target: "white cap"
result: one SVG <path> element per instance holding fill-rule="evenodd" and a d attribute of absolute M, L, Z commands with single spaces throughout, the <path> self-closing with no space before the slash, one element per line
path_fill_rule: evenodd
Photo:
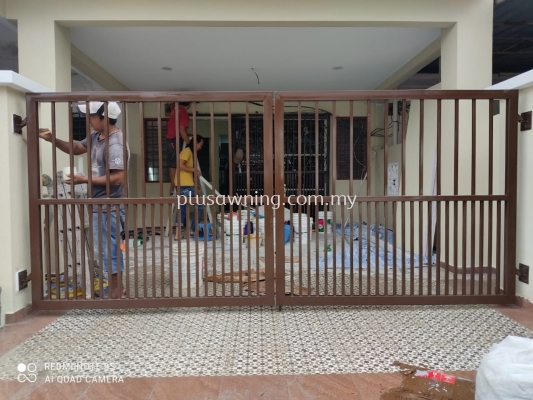
<path fill-rule="evenodd" d="M 108 113 L 110 119 L 117 119 L 121 112 L 120 108 L 116 102 L 108 102 Z M 96 114 L 99 109 L 104 105 L 104 102 L 90 102 L 90 110 L 89 114 Z M 78 107 L 81 113 L 86 114 L 86 104 L 79 104 Z M 106 116 L 105 115 L 105 111 L 102 109 L 102 115 Z"/>

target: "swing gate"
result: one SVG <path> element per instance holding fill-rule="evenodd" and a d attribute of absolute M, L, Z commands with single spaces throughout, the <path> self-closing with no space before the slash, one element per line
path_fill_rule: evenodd
<path fill-rule="evenodd" d="M 211 306 L 514 303 L 515 293 L 517 182 L 517 91 L 423 91 L 405 91 L 151 93 L 147 92 L 27 94 L 29 193 L 32 298 L 35 309 L 175 307 L 179 306 Z M 109 198 L 113 184 L 108 173 L 105 185 L 107 198 L 94 198 L 91 153 L 78 154 L 76 141 L 87 136 L 87 147 L 91 148 L 91 128 L 87 117 L 83 132 L 75 131 L 72 121 L 77 105 L 92 101 L 119 102 L 122 111 L 117 122 L 127 147 L 123 146 L 125 198 Z M 166 127 L 170 117 L 180 126 L 179 113 L 170 113 L 170 106 L 179 107 L 179 102 L 191 102 L 189 131 L 195 144 L 200 135 L 210 139 L 205 147 L 191 146 L 195 161 L 200 151 L 209 153 L 210 173 L 198 178 L 203 193 L 198 197 L 168 196 Z M 228 189 L 220 194 L 217 166 L 223 158 L 228 159 Z M 87 176 L 87 187 L 65 182 L 64 172 L 77 172 Z M 50 128 L 51 142 L 38 138 L 38 128 Z M 124 265 L 113 275 L 113 253 Z M 109 139 L 107 127 L 103 137 L 108 161 Z M 145 119 L 158 128 L 146 130 Z M 177 160 L 181 152 L 174 138 Z M 235 116 L 241 121 L 236 135 Z M 178 180 L 184 179 L 178 164 Z"/>

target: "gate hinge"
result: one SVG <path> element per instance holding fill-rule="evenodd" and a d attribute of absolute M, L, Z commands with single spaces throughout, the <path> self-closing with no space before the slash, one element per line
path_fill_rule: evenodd
<path fill-rule="evenodd" d="M 26 126 L 27 124 L 26 118 L 23 120 L 21 116 L 14 114 L 13 115 L 12 121 L 13 123 L 13 132 L 17 134 L 22 134 L 22 128 Z"/>
<path fill-rule="evenodd" d="M 529 284 L 529 266 L 523 264 L 519 264 L 518 270 L 517 268 L 516 270 L 516 274 L 518 277 L 519 281 L 524 283 Z"/>

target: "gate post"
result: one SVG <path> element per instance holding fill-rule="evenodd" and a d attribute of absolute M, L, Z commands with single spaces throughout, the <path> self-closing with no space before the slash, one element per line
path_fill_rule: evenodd
<path fill-rule="evenodd" d="M 518 128 L 518 102 L 519 90 L 513 90 L 507 103 L 507 133 L 506 137 L 507 149 L 505 157 L 506 159 L 506 172 L 505 176 L 507 201 L 506 199 L 505 222 L 505 257 L 504 261 L 505 275 L 505 291 L 508 302 L 514 304 L 516 300 L 516 258 L 517 202 L 517 152 L 518 144 L 517 140 Z"/>

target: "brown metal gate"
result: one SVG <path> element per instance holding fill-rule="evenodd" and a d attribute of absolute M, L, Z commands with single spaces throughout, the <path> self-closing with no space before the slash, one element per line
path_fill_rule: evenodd
<path fill-rule="evenodd" d="M 515 271 L 517 136 L 517 91 L 371 91 L 365 92 L 275 93 L 275 139 L 275 193 L 283 193 L 283 115 L 298 109 L 298 124 L 302 119 L 302 113 L 313 114 L 318 125 L 318 114 L 325 110 L 331 114 L 332 180 L 330 196 L 320 197 L 317 190 L 311 198 L 299 184 L 296 198 L 284 197 L 284 204 L 297 202 L 316 205 L 312 215 L 292 206 L 289 218 L 283 216 L 283 210 L 276 211 L 277 247 L 285 250 L 276 252 L 276 302 L 280 305 L 411 304 L 506 303 L 515 302 Z M 357 146 L 354 133 L 358 120 L 366 118 L 366 161 L 357 159 L 363 154 Z M 278 228 L 288 218 L 297 239 L 285 247 Z M 321 229 L 320 211 L 331 212 L 332 229 Z M 339 206 L 341 195 L 358 196 L 353 207 Z M 349 134 L 340 138 L 340 121 L 349 124 Z M 298 158 L 299 171 L 305 156 L 301 155 L 302 132 L 300 130 Z M 400 183 L 388 179 L 388 169 L 395 174 Z M 353 165 L 357 163 L 365 166 L 365 175 Z M 347 181 L 336 180 L 340 175 L 349 176 Z M 355 182 L 356 173 L 364 177 Z"/>
<path fill-rule="evenodd" d="M 73 93 L 31 94 L 27 95 L 30 216 L 33 306 L 40 309 L 244 305 L 407 304 L 514 303 L 515 285 L 517 91 L 370 91 L 366 92 L 331 92 L 275 93 L 275 108 L 272 93 Z M 89 173 L 87 197 L 81 189 L 75 197 L 60 197 L 65 192 L 76 193 L 74 184 L 62 184 L 62 168 L 78 166 L 75 151 L 65 155 L 53 150 L 61 138 L 67 147 L 74 145 L 73 105 L 92 101 L 121 102 L 122 113 L 118 121 L 131 153 L 126 180 L 127 198 L 91 198 Z M 189 132 L 195 141 L 199 135 L 209 136 L 209 148 L 193 151 L 207 151 L 211 160 L 208 181 L 218 190 L 219 160 L 228 158 L 228 194 L 235 193 L 235 168 L 241 168 L 242 181 L 237 198 L 226 196 L 204 206 L 204 216 L 200 219 L 198 206 L 186 214 L 186 227 L 195 219 L 194 238 L 178 225 L 173 229 L 172 211 L 177 201 L 167 193 L 165 135 L 169 118 L 180 124 L 179 114 L 169 117 L 168 105 L 192 100 Z M 104 221 L 104 207 L 113 205 L 124 207 L 123 245 L 124 271 L 118 272 L 119 292 L 126 288 L 125 298 L 111 299 L 105 290 L 112 263 L 103 263 L 102 246 L 110 242 L 110 223 L 121 223 L 117 209 Z M 232 121 L 234 115 L 244 115 L 245 124 L 239 144 L 243 157 L 235 157 Z M 263 114 L 261 150 L 250 139 L 250 122 L 254 114 Z M 264 164 L 263 187 L 256 194 L 252 177 L 256 158 Z M 52 147 L 38 138 L 38 126 L 51 128 Z M 286 121 L 293 118 L 297 140 L 285 140 Z M 216 139 L 228 135 L 227 155 L 220 154 Z M 357 197 L 351 209 L 342 203 L 341 196 Z M 261 234 L 263 245 L 255 245 L 249 234 Z M 208 231 L 207 208 L 216 224 Z M 88 172 L 92 164 L 89 154 L 82 162 Z M 85 133 L 90 138 L 89 122 L 86 118 Z M 108 195 L 111 185 L 109 177 L 105 184 Z M 185 200 L 189 207 L 196 201 Z"/>
<path fill-rule="evenodd" d="M 211 167 L 216 165 L 216 157 L 221 158 L 214 139 L 218 136 L 228 134 L 231 150 L 232 114 L 237 113 L 245 115 L 246 125 L 243 144 L 245 156 L 249 153 L 249 115 L 258 111 L 265 116 L 262 128 L 264 137 L 262 153 L 273 155 L 273 116 L 272 93 L 166 93 L 129 92 L 125 93 L 75 93 L 29 94 L 27 98 L 30 216 L 33 304 L 38 309 L 202 306 L 274 305 L 274 243 L 267 239 L 261 255 L 258 247 L 249 247 L 242 237 L 259 227 L 259 214 L 252 215 L 246 205 L 254 202 L 249 179 L 246 189 L 248 197 L 240 199 L 236 210 L 239 217 L 222 223 L 221 232 L 217 232 L 216 224 L 208 225 L 208 208 L 213 219 L 225 220 L 236 201 L 230 197 L 221 198 L 204 185 L 204 195 L 212 195 L 211 199 L 197 199 L 205 205 L 202 219 L 195 198 L 184 198 L 176 214 L 179 222 L 183 211 L 182 206 L 192 206 L 195 213 L 186 212 L 184 229 L 178 222 L 174 228 L 173 208 L 177 206 L 177 198 L 168 195 L 169 183 L 164 181 L 165 169 L 169 167 L 166 155 L 166 131 L 169 118 L 174 118 L 176 126 L 180 126 L 180 114 L 171 117 L 169 107 L 179 108 L 179 102 L 191 102 L 189 132 L 194 143 L 200 135 L 209 136 L 209 148 L 193 149 L 195 161 L 199 151 L 209 151 Z M 123 143 L 129 143 L 129 166 L 125 177 L 127 198 L 110 198 L 111 176 L 106 174 L 106 198 L 91 198 L 92 177 L 89 173 L 86 190 L 81 186 L 76 195 L 75 184 L 63 184 L 63 168 L 71 172 L 79 165 L 74 158 L 79 148 L 73 139 L 72 114 L 77 103 L 88 106 L 91 101 L 104 102 L 106 113 L 111 102 L 119 102 L 122 110 L 118 123 L 123 133 Z M 117 253 L 123 244 L 124 271 L 117 267 L 118 297 L 125 291 L 124 298 L 112 298 L 112 256 L 105 262 L 102 253 L 105 247 L 111 255 L 114 246 L 111 230 L 112 223 L 121 228 L 123 240 L 117 235 Z M 273 237 L 272 206 L 264 208 L 265 225 L 261 227 L 266 238 Z M 273 196 L 273 175 L 269 172 L 264 179 L 264 195 Z M 51 145 L 38 138 L 38 128 L 50 128 Z M 212 167 L 210 176 L 204 177 L 217 189 L 217 170 Z M 90 151 L 83 162 L 86 171 L 93 171 Z M 265 170 L 273 171 L 273 157 L 269 156 L 264 159 Z M 89 119 L 86 119 L 87 148 L 91 148 Z M 230 162 L 230 194 L 233 190 L 232 171 L 235 166 Z M 106 162 L 109 162 L 109 139 L 105 139 Z M 65 157 L 60 150 L 53 151 L 58 146 L 68 149 Z M 124 209 L 124 227 L 122 225 L 119 205 Z M 192 238 L 188 228 L 193 220 L 195 224 Z M 123 145 L 123 159 L 128 158 L 127 147 Z M 108 214 L 103 209 L 110 206 L 115 206 Z M 179 149 L 178 140 L 174 139 L 174 148 Z M 45 194 L 44 185 L 48 188 L 49 196 Z M 228 154 L 230 161 L 235 154 Z"/>

